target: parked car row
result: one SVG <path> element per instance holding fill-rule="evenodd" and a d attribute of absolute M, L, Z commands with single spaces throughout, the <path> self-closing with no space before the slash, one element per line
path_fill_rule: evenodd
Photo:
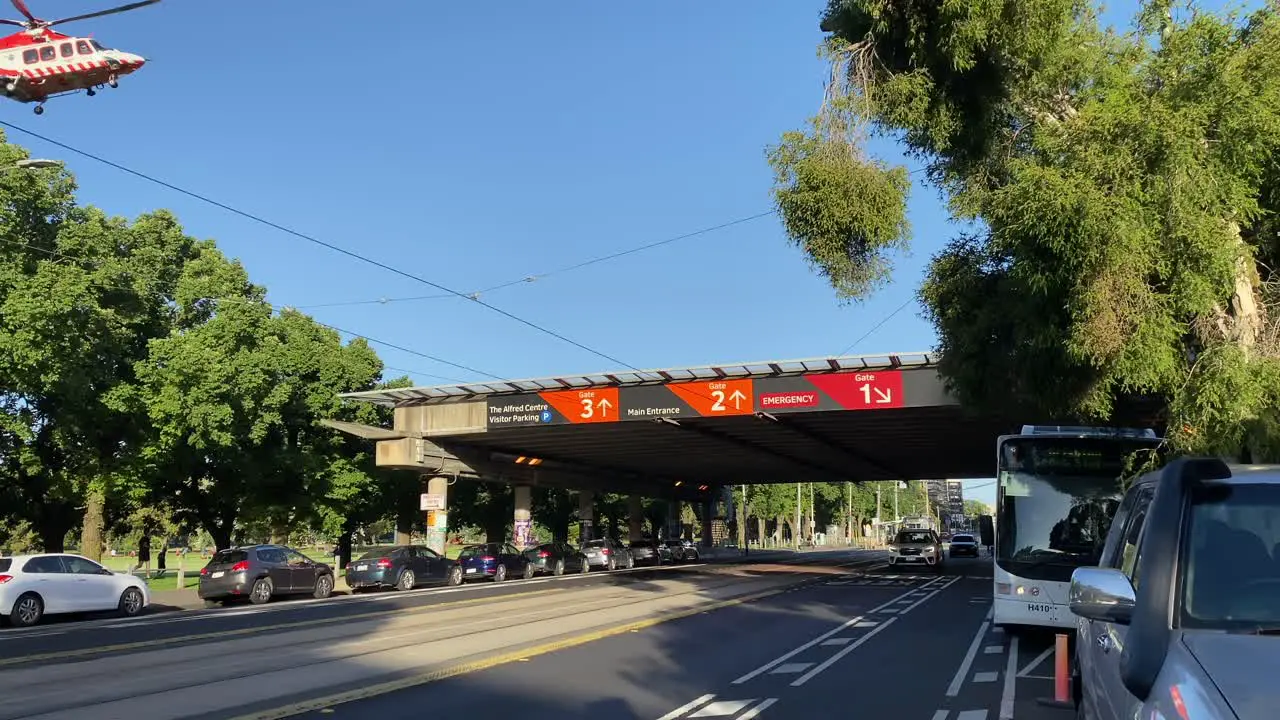
<path fill-rule="evenodd" d="M 346 583 L 355 593 L 384 588 L 407 590 L 429 585 L 457 585 L 480 579 L 501 582 L 513 577 L 529 579 L 539 574 L 558 575 L 631 568 L 637 565 L 699 560 L 698 547 L 688 540 L 638 541 L 626 545 L 611 539 L 587 541 L 580 549 L 564 542 L 547 543 L 521 551 L 509 543 L 487 543 L 465 546 L 456 559 L 446 558 L 425 547 L 414 545 L 374 547 L 346 566 Z M 115 611 L 128 618 L 139 614 L 151 603 L 146 581 L 130 573 L 118 573 L 82 556 L 65 553 L 0 556 L 0 620 L 21 628 L 37 624 L 47 615 Z M 244 599 L 258 605 L 283 596 L 329 597 L 335 589 L 337 575 L 330 564 L 315 561 L 295 549 L 275 544 L 261 544 L 217 550 L 199 574 L 198 595 L 208 608 Z"/>

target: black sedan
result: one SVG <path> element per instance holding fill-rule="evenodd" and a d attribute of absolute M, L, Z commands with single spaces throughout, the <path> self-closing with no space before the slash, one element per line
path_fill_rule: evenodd
<path fill-rule="evenodd" d="M 537 574 L 544 574 L 563 575 L 566 571 L 571 572 L 584 573 L 590 571 L 584 555 L 578 549 L 567 543 L 553 542 L 526 549 L 524 553 Z"/>
<path fill-rule="evenodd" d="M 665 545 L 649 540 L 636 540 L 629 543 L 629 548 L 636 564 L 646 564 L 659 565 L 672 559 L 670 551 Z"/>
<path fill-rule="evenodd" d="M 412 545 L 373 547 L 356 560 L 346 566 L 346 583 L 355 592 L 376 588 L 394 588 L 398 590 L 410 590 L 421 585 L 446 583 L 458 585 L 458 574 L 449 572 L 456 564 L 425 547 Z"/>

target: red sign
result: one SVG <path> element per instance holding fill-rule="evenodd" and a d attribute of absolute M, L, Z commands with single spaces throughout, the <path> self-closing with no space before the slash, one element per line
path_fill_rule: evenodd
<path fill-rule="evenodd" d="M 587 423 L 614 422 L 619 421 L 619 390 L 615 387 L 605 388 L 543 392 L 539 393 L 540 397 L 572 424 Z"/>
<path fill-rule="evenodd" d="M 669 384 L 665 386 L 703 417 L 751 414 L 753 411 L 753 394 L 752 379 L 738 379 Z"/>
<path fill-rule="evenodd" d="M 904 407 L 902 371 L 881 371 L 809 375 L 806 379 L 844 408 L 851 410 L 886 409 Z"/>
<path fill-rule="evenodd" d="M 760 395 L 758 400 L 762 410 L 819 407 L 821 398 L 817 392 L 800 391 L 802 392 L 784 392 L 764 393 Z"/>

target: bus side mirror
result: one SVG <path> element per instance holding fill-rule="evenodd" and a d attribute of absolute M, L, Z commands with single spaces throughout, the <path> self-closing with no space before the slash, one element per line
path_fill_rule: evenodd
<path fill-rule="evenodd" d="M 1092 620 L 1128 625 L 1131 619 L 1136 602 L 1136 593 L 1127 576 L 1117 569 L 1097 567 L 1081 567 L 1074 571 L 1071 578 L 1069 594 L 1070 611 L 1077 616 Z"/>

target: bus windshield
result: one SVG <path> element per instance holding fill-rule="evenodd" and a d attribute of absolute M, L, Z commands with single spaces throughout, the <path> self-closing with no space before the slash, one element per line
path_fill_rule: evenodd
<path fill-rule="evenodd" d="M 1098 564 L 1109 527 L 1122 495 L 1120 480 L 1127 470 L 1126 463 L 1134 453 L 1155 448 L 1160 443 L 1157 439 L 1102 437 L 1095 438 L 1022 436 L 1006 439 L 998 449 L 998 485 L 996 519 L 996 564 L 1008 573 L 1031 580 L 1068 581 L 1074 568 Z"/>

